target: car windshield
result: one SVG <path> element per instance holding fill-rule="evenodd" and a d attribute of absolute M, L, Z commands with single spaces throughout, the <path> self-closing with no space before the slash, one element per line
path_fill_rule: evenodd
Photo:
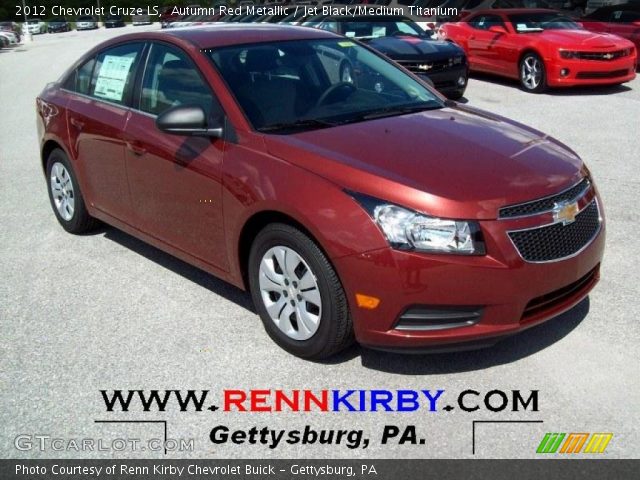
<path fill-rule="evenodd" d="M 346 38 L 287 41 L 205 49 L 206 54 L 211 58 L 254 128 L 262 132 L 285 133 L 320 128 L 431 109 L 442 108 L 443 102 L 426 87 L 380 56 Z"/>
<path fill-rule="evenodd" d="M 526 13 L 510 15 L 509 19 L 517 33 L 521 33 L 540 32 L 546 30 L 570 30 L 583 29 L 580 25 L 572 20 L 568 17 L 555 12 L 534 12 L 530 13 Z"/>
<path fill-rule="evenodd" d="M 375 38 L 389 36 L 401 36 L 406 35 L 419 37 L 424 35 L 425 32 L 416 24 L 409 19 L 386 20 L 375 20 L 367 21 L 363 20 L 353 21 L 344 21 L 343 26 L 343 32 L 345 36 L 359 38 Z"/>

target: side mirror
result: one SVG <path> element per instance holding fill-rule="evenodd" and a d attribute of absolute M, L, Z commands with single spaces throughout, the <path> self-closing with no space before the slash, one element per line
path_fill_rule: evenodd
<path fill-rule="evenodd" d="M 166 133 L 177 135 L 190 136 L 204 136 L 216 138 L 221 138 L 224 132 L 223 127 L 209 128 L 204 110 L 199 106 L 180 105 L 171 108 L 165 111 L 156 118 L 156 125 L 158 129 Z"/>
<path fill-rule="evenodd" d="M 498 34 L 505 34 L 507 33 L 506 29 L 502 26 L 496 25 L 492 26 L 490 26 L 488 30 L 491 32 Z"/>

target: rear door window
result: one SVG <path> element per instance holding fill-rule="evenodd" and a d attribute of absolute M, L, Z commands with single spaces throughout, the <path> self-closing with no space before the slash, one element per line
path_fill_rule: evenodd
<path fill-rule="evenodd" d="M 96 98 L 120 104 L 128 104 L 131 91 L 134 81 L 136 68 L 139 61 L 144 44 L 142 43 L 132 43 L 115 47 L 104 51 L 98 55 L 93 70 L 93 74 L 91 84 L 91 95 Z"/>

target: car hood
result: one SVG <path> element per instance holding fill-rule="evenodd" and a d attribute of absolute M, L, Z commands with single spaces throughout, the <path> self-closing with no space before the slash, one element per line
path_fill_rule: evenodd
<path fill-rule="evenodd" d="M 287 135 L 264 135 L 266 146 L 271 154 L 325 177 L 343 188 L 363 193 L 442 217 L 477 219 L 494 219 L 502 206 L 531 200 L 556 193 L 575 183 L 584 175 L 582 162 L 576 154 L 557 141 L 536 131 L 500 117 L 470 107 L 456 107 L 427 111 Z"/>
<path fill-rule="evenodd" d="M 449 42 L 434 40 L 422 39 L 410 36 L 400 37 L 381 37 L 370 40 L 366 42 L 367 45 L 396 60 L 435 60 L 447 58 L 456 55 L 464 55 L 464 51 L 459 47 Z"/>
<path fill-rule="evenodd" d="M 578 47 L 585 48 L 602 49 L 620 47 L 627 43 L 627 41 L 615 35 L 604 33 L 598 33 L 587 30 L 547 30 L 541 33 L 542 38 L 547 41 L 562 47 Z"/>

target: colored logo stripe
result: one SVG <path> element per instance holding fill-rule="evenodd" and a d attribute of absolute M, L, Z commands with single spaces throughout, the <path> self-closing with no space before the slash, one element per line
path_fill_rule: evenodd
<path fill-rule="evenodd" d="M 603 453 L 608 445 L 613 435 L 612 433 L 594 433 L 591 438 L 585 449 L 584 453 Z"/>
<path fill-rule="evenodd" d="M 538 447 L 537 453 L 555 453 L 565 436 L 565 433 L 547 433 Z"/>
<path fill-rule="evenodd" d="M 587 453 L 591 454 L 604 453 L 613 435 L 612 433 L 579 433 L 573 432 L 568 434 L 562 433 L 546 433 L 538 447 L 535 453 L 546 454 L 552 454 L 556 453 L 569 454 Z"/>

